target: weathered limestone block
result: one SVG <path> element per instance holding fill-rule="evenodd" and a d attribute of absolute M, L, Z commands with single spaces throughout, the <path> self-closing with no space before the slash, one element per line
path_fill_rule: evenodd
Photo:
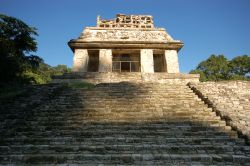
<path fill-rule="evenodd" d="M 76 72 L 87 72 L 89 58 L 87 49 L 75 49 L 74 53 L 73 66 L 73 71 Z"/>
<path fill-rule="evenodd" d="M 154 73 L 128 72 L 86 72 L 82 73 L 75 73 L 73 74 L 71 73 L 58 76 L 53 76 L 53 83 L 59 83 L 66 82 L 66 83 L 74 81 L 80 81 L 92 83 L 96 84 L 99 83 L 113 83 L 126 81 L 127 82 L 142 82 L 169 83 L 176 83 L 185 84 L 185 85 L 189 82 L 198 83 L 199 81 L 199 75 L 197 74 L 193 74 L 173 73 L 170 74 L 166 73 Z"/>
<path fill-rule="evenodd" d="M 179 67 L 178 58 L 178 54 L 176 50 L 165 50 L 165 56 L 166 64 L 167 72 L 170 73 L 179 73 Z"/>
<path fill-rule="evenodd" d="M 140 58 L 141 56 L 141 72 L 144 73 L 154 73 L 154 67 L 153 54 L 153 50 L 151 49 L 141 49 Z"/>
<path fill-rule="evenodd" d="M 99 56 L 99 72 L 112 72 L 112 50 L 110 49 L 100 49 Z"/>
<path fill-rule="evenodd" d="M 235 128 L 249 139 L 250 139 L 250 118 L 249 114 L 250 106 L 249 102 L 250 96 L 250 82 L 246 81 L 224 81 L 220 82 L 208 82 L 192 84 L 189 85 L 200 98 L 217 112 L 219 112 L 221 117 L 227 120 L 231 127 Z"/>
<path fill-rule="evenodd" d="M 163 42 L 170 41 L 176 41 L 162 28 L 149 30 L 141 29 L 103 29 L 89 27 L 85 29 L 81 35 L 79 40 L 94 41 L 159 41 Z"/>

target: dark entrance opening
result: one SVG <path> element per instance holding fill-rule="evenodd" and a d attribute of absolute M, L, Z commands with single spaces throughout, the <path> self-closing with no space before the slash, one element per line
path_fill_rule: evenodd
<path fill-rule="evenodd" d="M 135 50 L 137 51 L 119 50 L 121 51 L 114 50 L 116 51 L 113 51 L 112 67 L 112 71 L 115 72 L 140 72 L 140 55 L 139 51 Z M 130 53 L 127 53 L 128 52 Z"/>
<path fill-rule="evenodd" d="M 99 50 L 88 50 L 89 59 L 88 66 L 88 72 L 98 72 L 99 64 Z"/>
<path fill-rule="evenodd" d="M 165 72 L 166 70 L 165 59 L 164 54 L 153 54 L 154 66 L 154 72 Z"/>
<path fill-rule="evenodd" d="M 121 65 L 121 72 L 130 72 L 130 68 L 131 70 L 130 66 L 130 62 L 122 62 Z"/>

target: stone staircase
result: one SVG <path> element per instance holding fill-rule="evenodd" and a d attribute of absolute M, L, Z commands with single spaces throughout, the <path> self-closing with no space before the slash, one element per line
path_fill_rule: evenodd
<path fill-rule="evenodd" d="M 222 118 L 226 120 L 228 125 L 237 130 L 239 134 L 245 137 L 250 144 L 250 137 L 250 81 L 226 81 L 224 82 L 212 82 L 194 83 L 190 83 L 189 85 L 197 95 L 219 114 Z"/>
<path fill-rule="evenodd" d="M 2 103 L 0 114 L 0 165 L 89 165 L 204 165 L 250 165 L 250 147 L 245 143 L 244 139 L 239 138 L 236 132 L 223 121 L 195 95 L 189 87 L 183 84 L 134 83 L 124 82 L 120 83 L 97 84 L 93 89 L 75 89 L 54 85 L 57 87 L 46 87 L 47 91 L 56 93 L 46 98 L 40 98 L 45 101 L 30 108 L 29 106 L 19 109 L 18 104 L 19 99 L 22 103 L 28 102 L 35 97 L 17 98 L 15 104 L 7 103 Z M 40 90 L 38 95 L 45 90 Z"/>

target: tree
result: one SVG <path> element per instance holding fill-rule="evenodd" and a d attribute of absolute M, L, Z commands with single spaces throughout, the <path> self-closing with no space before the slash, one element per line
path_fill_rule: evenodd
<path fill-rule="evenodd" d="M 8 82 L 16 80 L 24 80 L 23 73 L 28 70 L 34 70 L 40 65 L 38 64 L 43 60 L 39 57 L 29 53 L 34 52 L 37 50 L 37 43 L 35 40 L 34 36 L 37 36 L 36 28 L 30 27 L 22 21 L 18 19 L 4 15 L 0 14 L 0 82 Z"/>
<path fill-rule="evenodd" d="M 191 70 L 190 73 L 193 74 L 200 74 L 200 81 L 210 81 L 229 80 L 249 80 L 250 68 L 250 58 L 248 55 L 238 56 L 234 58 L 230 61 L 223 55 L 211 55 L 207 60 L 203 61 L 199 64 L 195 70 Z"/>
<path fill-rule="evenodd" d="M 244 77 L 248 74 L 249 76 L 250 72 L 250 56 L 246 55 L 242 55 L 244 56 L 238 56 L 232 59 L 229 64 L 230 72 L 231 75 L 237 75 L 243 77 Z"/>
<path fill-rule="evenodd" d="M 202 71 L 208 80 L 213 80 L 215 81 L 224 80 L 228 78 L 229 67 L 228 66 L 228 62 L 227 58 L 223 55 L 217 55 L 219 56 L 213 55 L 211 55 L 207 60 L 203 61 L 198 65 L 197 70 Z"/>
<path fill-rule="evenodd" d="M 70 69 L 65 65 L 60 64 L 58 65 L 54 67 L 53 66 L 54 73 L 52 74 L 57 75 L 62 75 L 64 73 L 69 73 L 70 71 Z"/>

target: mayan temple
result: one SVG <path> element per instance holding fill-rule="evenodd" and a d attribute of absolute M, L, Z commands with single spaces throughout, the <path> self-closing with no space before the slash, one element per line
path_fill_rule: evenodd
<path fill-rule="evenodd" d="M 250 166 L 250 83 L 245 81 L 199 82 L 199 75 L 180 73 L 178 58 L 178 53 L 183 46 L 182 42 L 171 37 L 164 28 L 155 28 L 152 15 L 131 15 L 117 14 L 116 18 L 109 20 L 104 20 L 98 15 L 96 27 L 86 27 L 77 39 L 70 40 L 68 44 L 73 52 L 73 72 L 53 77 L 53 82 L 49 84 L 29 86 L 23 89 L 23 93 L 12 99 L 0 100 L 0 165 L 54 166 L 103 165 L 204 165 L 237 166 L 241 165 Z"/>
<path fill-rule="evenodd" d="M 163 28 L 155 28 L 154 25 L 152 16 L 146 15 L 128 15 L 118 14 L 114 20 L 101 20 L 100 16 L 97 19 L 97 27 L 87 27 L 78 39 L 69 41 L 69 45 L 74 52 L 74 57 L 73 70 L 79 72 L 135 72 L 152 73 L 156 72 L 179 73 L 178 55 L 177 54 L 184 44 L 178 40 L 174 40 Z"/>
<path fill-rule="evenodd" d="M 183 47 L 183 43 L 179 40 L 175 40 L 168 34 L 164 28 L 156 28 L 153 21 L 153 17 L 149 15 L 131 15 L 117 14 L 115 19 L 109 20 L 102 20 L 98 15 L 96 27 L 86 27 L 83 31 L 78 39 L 73 39 L 68 43 L 74 54 L 73 63 L 73 70 L 77 76 L 84 80 L 88 79 L 88 81 L 96 82 L 139 81 L 167 82 L 177 80 L 185 82 L 191 81 L 198 82 L 199 75 L 185 74 L 180 73 L 178 58 L 178 51 Z M 67 75 L 62 78 L 67 78 Z"/>

